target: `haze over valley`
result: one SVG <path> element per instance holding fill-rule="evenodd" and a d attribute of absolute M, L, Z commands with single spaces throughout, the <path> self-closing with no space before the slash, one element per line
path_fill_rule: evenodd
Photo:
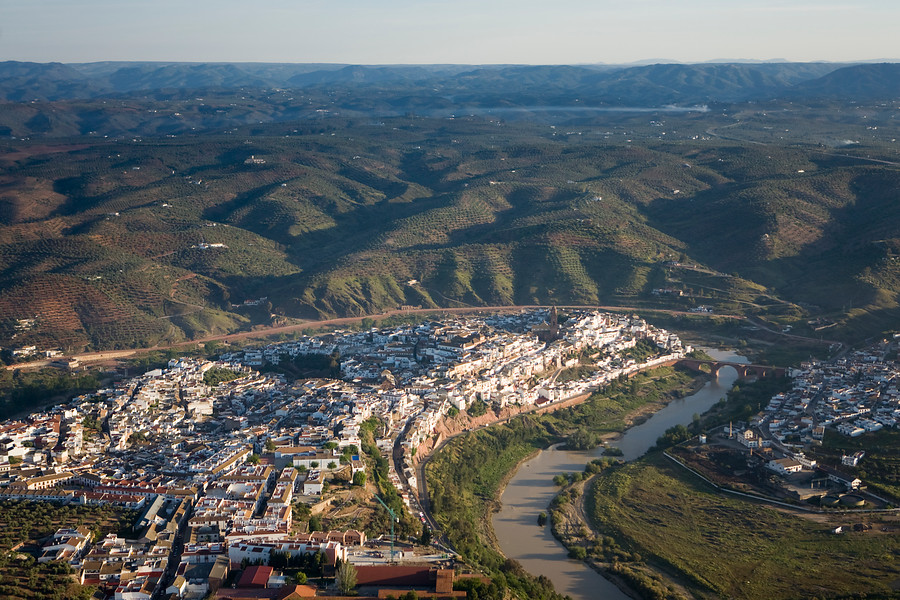
<path fill-rule="evenodd" d="M 0 66 L 0 419 L 0 597 L 200 600 L 204 598 L 414 597 L 549 600 L 634 597 L 683 599 L 896 598 L 900 491 L 900 326 L 900 63 L 847 55 L 848 46 L 874 57 L 891 55 L 895 6 L 883 6 L 863 38 L 856 30 L 865 11 L 827 1 L 807 6 L 700 7 L 641 2 L 642 13 L 625 6 L 516 7 L 400 3 L 378 8 L 351 1 L 339 21 L 329 5 L 249 7 L 199 14 L 197 5 L 123 8 L 93 0 L 77 13 L 63 2 L 11 8 L 0 45 L 11 59 Z M 759 56 L 760 39 L 785 60 L 715 60 L 711 56 Z M 691 61 L 639 61 L 634 50 Z M 458 42 L 462 16 L 470 45 Z"/>

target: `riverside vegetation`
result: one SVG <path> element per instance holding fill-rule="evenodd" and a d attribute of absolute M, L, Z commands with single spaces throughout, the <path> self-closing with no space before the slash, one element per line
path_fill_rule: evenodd
<path fill-rule="evenodd" d="M 781 510 L 725 495 L 663 457 L 662 450 L 716 424 L 744 418 L 758 410 L 759 403 L 784 387 L 785 381 L 761 380 L 750 383 L 739 380 L 726 399 L 688 427 L 672 427 L 644 457 L 627 464 L 613 464 L 602 459 L 589 464 L 584 472 L 554 480 L 564 488 L 551 504 L 550 521 L 556 535 L 569 549 L 571 557 L 581 559 L 634 588 L 645 598 L 793 598 L 797 597 L 884 598 L 895 597 L 896 559 L 900 552 L 900 538 L 896 535 L 900 522 L 895 514 L 870 514 L 856 516 L 840 512 L 813 515 L 797 511 Z M 880 439 L 876 470 L 892 462 L 896 452 L 896 437 L 889 432 Z M 834 527 L 860 521 L 872 526 L 871 530 L 836 536 L 831 532 Z M 854 447 L 854 443 L 830 441 L 822 452 Z"/>
<path fill-rule="evenodd" d="M 508 589 L 521 598 L 558 598 L 547 579 L 528 576 L 517 562 L 505 559 L 496 547 L 490 521 L 504 482 L 524 458 L 545 447 L 587 433 L 602 435 L 615 433 L 625 429 L 629 415 L 640 409 L 658 408 L 673 398 L 683 396 L 700 378 L 676 367 L 661 367 L 638 375 L 631 379 L 614 383 L 593 395 L 584 403 L 541 416 L 523 415 L 508 422 L 472 432 L 452 440 L 431 458 L 426 468 L 431 511 L 448 540 L 465 561 L 489 574 L 500 587 Z"/>
<path fill-rule="evenodd" d="M 638 461 L 605 472 L 588 487 L 584 501 L 594 534 L 589 533 L 581 544 L 584 554 L 608 563 L 610 569 L 648 592 L 646 597 L 667 597 L 672 593 L 652 569 L 659 569 L 679 582 L 697 598 L 725 597 L 771 599 L 805 597 L 896 597 L 892 587 L 897 577 L 896 564 L 900 549 L 896 517 L 868 514 L 864 516 L 838 515 L 823 518 L 777 510 L 767 506 L 725 496 L 672 463 L 658 451 Z M 873 526 L 872 531 L 834 535 L 831 528 L 860 519 Z"/>

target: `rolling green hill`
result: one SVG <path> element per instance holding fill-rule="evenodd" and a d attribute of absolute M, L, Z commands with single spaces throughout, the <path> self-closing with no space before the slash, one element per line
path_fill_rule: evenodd
<path fill-rule="evenodd" d="M 0 346 L 78 349 L 152 345 L 297 318 L 368 314 L 402 305 L 441 307 L 525 304 L 594 304 L 686 310 L 702 304 L 722 313 L 754 315 L 817 337 L 858 339 L 896 328 L 900 292 L 897 129 L 892 104 L 788 103 L 718 105 L 706 111 L 559 112 L 549 121 L 510 120 L 490 115 L 433 118 L 415 115 L 362 117 L 312 104 L 290 118 L 287 96 L 248 92 L 242 98 L 224 93 L 195 101 L 145 98 L 108 108 L 81 100 L 77 110 L 62 102 L 50 127 L 71 136 L 0 141 Z M 103 122 L 144 130 L 156 119 L 185 119 L 211 126 L 191 134 L 83 135 L 88 105 Z M 20 126 L 43 111 L 16 105 Z"/>

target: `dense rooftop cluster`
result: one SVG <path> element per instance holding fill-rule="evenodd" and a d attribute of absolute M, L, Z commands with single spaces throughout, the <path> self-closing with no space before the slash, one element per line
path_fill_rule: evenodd
<path fill-rule="evenodd" d="M 800 369 L 793 369 L 793 390 L 772 398 L 759 421 L 763 433 L 786 445 L 800 445 L 823 439 L 825 427 L 833 427 L 842 434 L 855 437 L 867 432 L 895 426 L 900 418 L 900 364 L 887 358 L 891 345 L 885 345 L 853 353 L 832 363 L 812 362 L 803 364 Z"/>
<path fill-rule="evenodd" d="M 865 449 L 843 454 L 838 465 L 836 457 L 825 465 L 806 455 L 807 451 L 823 444 L 827 428 L 847 437 L 856 437 L 885 428 L 896 427 L 900 418 L 900 363 L 893 359 L 897 348 L 895 343 L 885 341 L 829 362 L 812 361 L 790 370 L 792 385 L 790 390 L 774 395 L 763 409 L 747 422 L 729 423 L 722 433 L 749 452 L 748 466 L 762 465 L 784 477 L 780 485 L 769 489 L 789 498 L 807 500 L 835 490 L 835 494 L 850 491 L 858 491 L 868 487 L 856 474 L 854 468 L 866 454 Z M 889 506 L 892 502 L 889 493 L 879 487 L 881 496 L 868 491 L 863 502 L 871 501 L 874 506 Z M 839 498 L 834 494 L 821 501 L 823 506 L 831 506 L 829 498 Z"/>
<path fill-rule="evenodd" d="M 22 420 L 6 422 L 0 428 L 0 497 L 93 504 L 112 503 L 142 511 L 132 540 L 111 535 L 93 545 L 83 543 L 64 557 L 79 568 L 82 582 L 102 585 L 121 598 L 148 598 L 160 581 L 173 581 L 179 595 L 220 582 L 222 573 L 246 560 L 267 562 L 276 553 L 295 555 L 322 553 L 328 563 L 348 559 L 347 547 L 365 543 L 365 533 L 353 531 L 291 536 L 293 510 L 297 497 L 322 495 L 324 473 L 349 468 L 352 475 L 366 468 L 358 453 L 362 424 L 373 416 L 386 425 L 377 446 L 385 451 L 400 443 L 406 459 L 390 466 L 390 478 L 406 500 L 416 481 L 398 477 L 395 466 L 410 476 L 408 457 L 448 413 L 482 401 L 497 406 L 546 404 L 570 398 L 637 369 L 681 357 L 685 350 L 678 338 L 635 317 L 585 311 L 572 313 L 560 324 L 555 311 L 544 310 L 309 337 L 224 355 L 216 362 L 184 358 L 171 360 L 166 369 L 158 369 Z M 344 380 L 320 379 L 288 381 L 284 376 L 253 370 L 303 355 L 338 355 Z M 556 383 L 556 375 L 587 353 L 598 367 L 584 379 Z M 658 349 L 655 357 L 640 363 L 619 353 L 646 339 Z M 196 563 L 209 565 L 204 586 L 197 582 Z M 229 372 L 231 380 L 214 384 L 208 375 Z M 185 551 L 173 551 L 184 536 Z"/>

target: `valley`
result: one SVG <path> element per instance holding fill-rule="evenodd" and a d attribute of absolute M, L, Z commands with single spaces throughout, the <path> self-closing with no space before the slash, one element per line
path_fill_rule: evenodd
<path fill-rule="evenodd" d="M 351 591 L 339 562 L 377 570 L 394 562 L 394 543 L 445 572 L 425 587 L 443 597 L 560 598 L 572 576 L 593 589 L 584 561 L 628 593 L 657 597 L 896 597 L 896 509 L 896 334 L 900 320 L 899 65 L 787 62 L 569 66 L 204 63 L 28 63 L 0 62 L 0 416 L 5 417 L 3 511 L 43 514 L 40 526 L 4 537 L 0 559 L 16 566 L 4 589 L 19 598 L 38 593 L 37 573 L 78 577 L 110 594 L 152 599 L 184 583 L 178 597 L 200 597 L 225 581 L 215 571 L 260 575 L 257 554 L 289 575 L 296 595 L 310 577 L 322 592 Z M 779 476 L 802 465 L 817 485 L 847 456 L 875 514 L 850 512 L 854 489 L 823 498 Z M 720 387 L 699 345 L 724 347 L 761 369 Z M 52 534 L 91 551 L 91 560 L 36 566 L 37 557 L 54 550 Z M 548 579 L 528 548 L 544 544 L 567 574 Z M 212 554 L 204 591 L 186 589 L 193 561 Z M 671 429 L 630 438 L 669 408 L 680 412 Z M 137 557 L 105 581 L 99 563 L 120 551 Z M 692 419 L 682 401 L 702 388 L 707 397 Z M 762 490 L 787 507 L 730 495 Z M 97 502 L 127 509 L 45 508 Z M 258 538 L 267 527 L 278 533 L 279 547 Z M 546 459 L 540 482 L 527 470 Z M 528 542 L 509 542 L 509 523 Z M 61 581 L 42 585 L 61 596 Z"/>
<path fill-rule="evenodd" d="M 212 336 L 336 317 L 361 316 L 401 308 L 461 308 L 504 305 L 567 304 L 710 311 L 755 317 L 815 338 L 824 324 L 831 339 L 860 340 L 882 331 L 898 314 L 896 179 L 895 123 L 889 105 L 856 106 L 856 113 L 776 103 L 731 105 L 713 112 L 592 114 L 575 119 L 556 114 L 557 126 L 472 115 L 440 119 L 412 115 L 371 120 L 333 116 L 290 124 L 264 123 L 221 131 L 153 137 L 8 140 L 3 143 L 0 213 L 0 344 L 10 351 L 30 347 L 67 353 L 172 344 Z M 841 147 L 839 140 L 863 137 L 867 140 Z"/>

